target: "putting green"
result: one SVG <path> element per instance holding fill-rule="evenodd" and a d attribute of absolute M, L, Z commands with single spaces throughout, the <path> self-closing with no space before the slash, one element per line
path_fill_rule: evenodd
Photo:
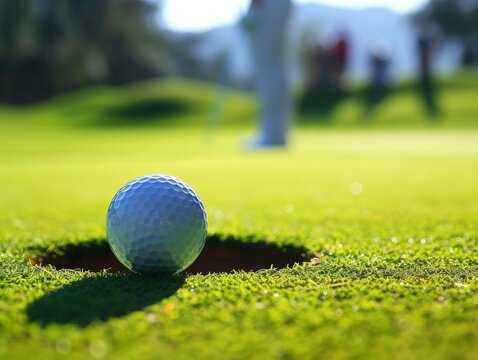
<path fill-rule="evenodd" d="M 376 121 L 363 128 L 355 119 L 361 103 L 349 98 L 332 116 L 335 126 L 299 126 L 294 133 L 293 146 L 286 151 L 240 152 L 240 139 L 249 132 L 254 108 L 249 98 L 231 93 L 219 128 L 205 131 L 209 114 L 208 101 L 213 94 L 198 84 L 175 82 L 159 85 L 153 81 L 117 90 L 102 88 L 79 92 L 24 109 L 0 108 L 0 359 L 39 358 L 192 358 L 330 358 L 475 358 L 478 348 L 478 127 L 474 122 L 476 90 L 463 82 L 442 94 L 446 111 L 440 121 L 427 122 L 410 92 L 400 93 L 383 104 L 373 116 Z M 59 252 L 66 246 L 104 242 L 106 208 L 117 189 L 131 178 L 148 173 L 168 173 L 187 181 L 202 196 L 208 211 L 211 234 L 244 242 L 269 242 L 281 246 L 305 248 L 319 257 L 312 263 L 281 270 L 270 269 L 254 273 L 210 274 L 164 278 L 75 271 L 33 267 L 27 261 L 32 254 Z M 154 106 L 153 98 L 161 98 L 160 106 Z M 453 99 L 460 99 L 462 106 L 453 105 Z M 122 104 L 126 94 L 131 104 Z M 163 117 L 160 109 L 169 109 Z"/>

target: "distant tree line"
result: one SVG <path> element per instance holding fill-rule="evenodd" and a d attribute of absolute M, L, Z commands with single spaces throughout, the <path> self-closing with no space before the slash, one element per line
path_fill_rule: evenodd
<path fill-rule="evenodd" d="M 442 36 L 446 39 L 460 41 L 463 45 L 463 53 L 462 62 L 463 66 L 478 65 L 478 0 L 431 0 L 423 10 L 417 14 L 415 20 L 419 23 L 429 23 L 436 27 Z"/>
<path fill-rule="evenodd" d="M 158 6 L 147 0 L 0 0 L 0 102 L 21 103 L 37 100 L 66 90 L 97 83 L 118 84 L 163 74 L 170 71 L 174 66 L 174 62 L 170 55 L 172 46 L 161 33 L 157 26 L 157 17 Z"/>

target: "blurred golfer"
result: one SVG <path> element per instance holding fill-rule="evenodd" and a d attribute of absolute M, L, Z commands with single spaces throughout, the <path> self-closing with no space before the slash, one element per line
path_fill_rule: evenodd
<path fill-rule="evenodd" d="M 249 34 L 255 68 L 256 83 L 261 105 L 261 116 L 259 126 L 259 135 L 246 144 L 246 148 L 250 150 L 271 147 L 282 147 L 286 145 L 290 113 L 290 99 L 286 71 L 284 47 L 285 39 L 285 31 L 292 8 L 291 0 L 252 0 L 248 13 L 243 22 L 245 28 Z"/>

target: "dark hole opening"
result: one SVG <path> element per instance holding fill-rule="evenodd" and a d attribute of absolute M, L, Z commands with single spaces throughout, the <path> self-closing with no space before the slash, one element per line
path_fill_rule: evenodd
<path fill-rule="evenodd" d="M 281 246 L 264 242 L 246 242 L 233 238 L 222 239 L 213 236 L 208 238 L 205 246 L 197 260 L 184 272 L 190 274 L 202 274 L 237 271 L 255 271 L 272 268 L 279 269 L 293 266 L 310 260 L 314 257 L 306 252 L 306 248 L 291 246 Z M 58 269 L 81 269 L 96 272 L 106 269 L 118 273 L 131 273 L 116 258 L 107 243 L 103 242 L 94 243 L 77 246 L 70 246 L 60 250 L 60 254 L 48 254 L 44 256 L 34 256 L 29 260 L 33 265 L 42 266 L 50 265 Z"/>

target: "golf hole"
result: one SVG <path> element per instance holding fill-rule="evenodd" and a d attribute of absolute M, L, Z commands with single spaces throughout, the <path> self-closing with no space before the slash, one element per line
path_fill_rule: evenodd
<path fill-rule="evenodd" d="M 190 274 L 229 273 L 235 271 L 257 271 L 271 268 L 280 269 L 310 261 L 314 256 L 308 254 L 304 248 L 292 246 L 279 246 L 264 242 L 245 242 L 233 238 L 223 239 L 213 236 L 208 238 L 205 246 L 197 260 L 184 272 Z M 50 265 L 58 269 L 78 269 L 98 272 L 107 269 L 112 272 L 131 273 L 116 258 L 106 242 L 100 242 L 78 246 L 72 246 L 61 249 L 60 254 L 48 254 L 44 256 L 34 256 L 30 258 L 31 265 L 42 266 Z"/>

